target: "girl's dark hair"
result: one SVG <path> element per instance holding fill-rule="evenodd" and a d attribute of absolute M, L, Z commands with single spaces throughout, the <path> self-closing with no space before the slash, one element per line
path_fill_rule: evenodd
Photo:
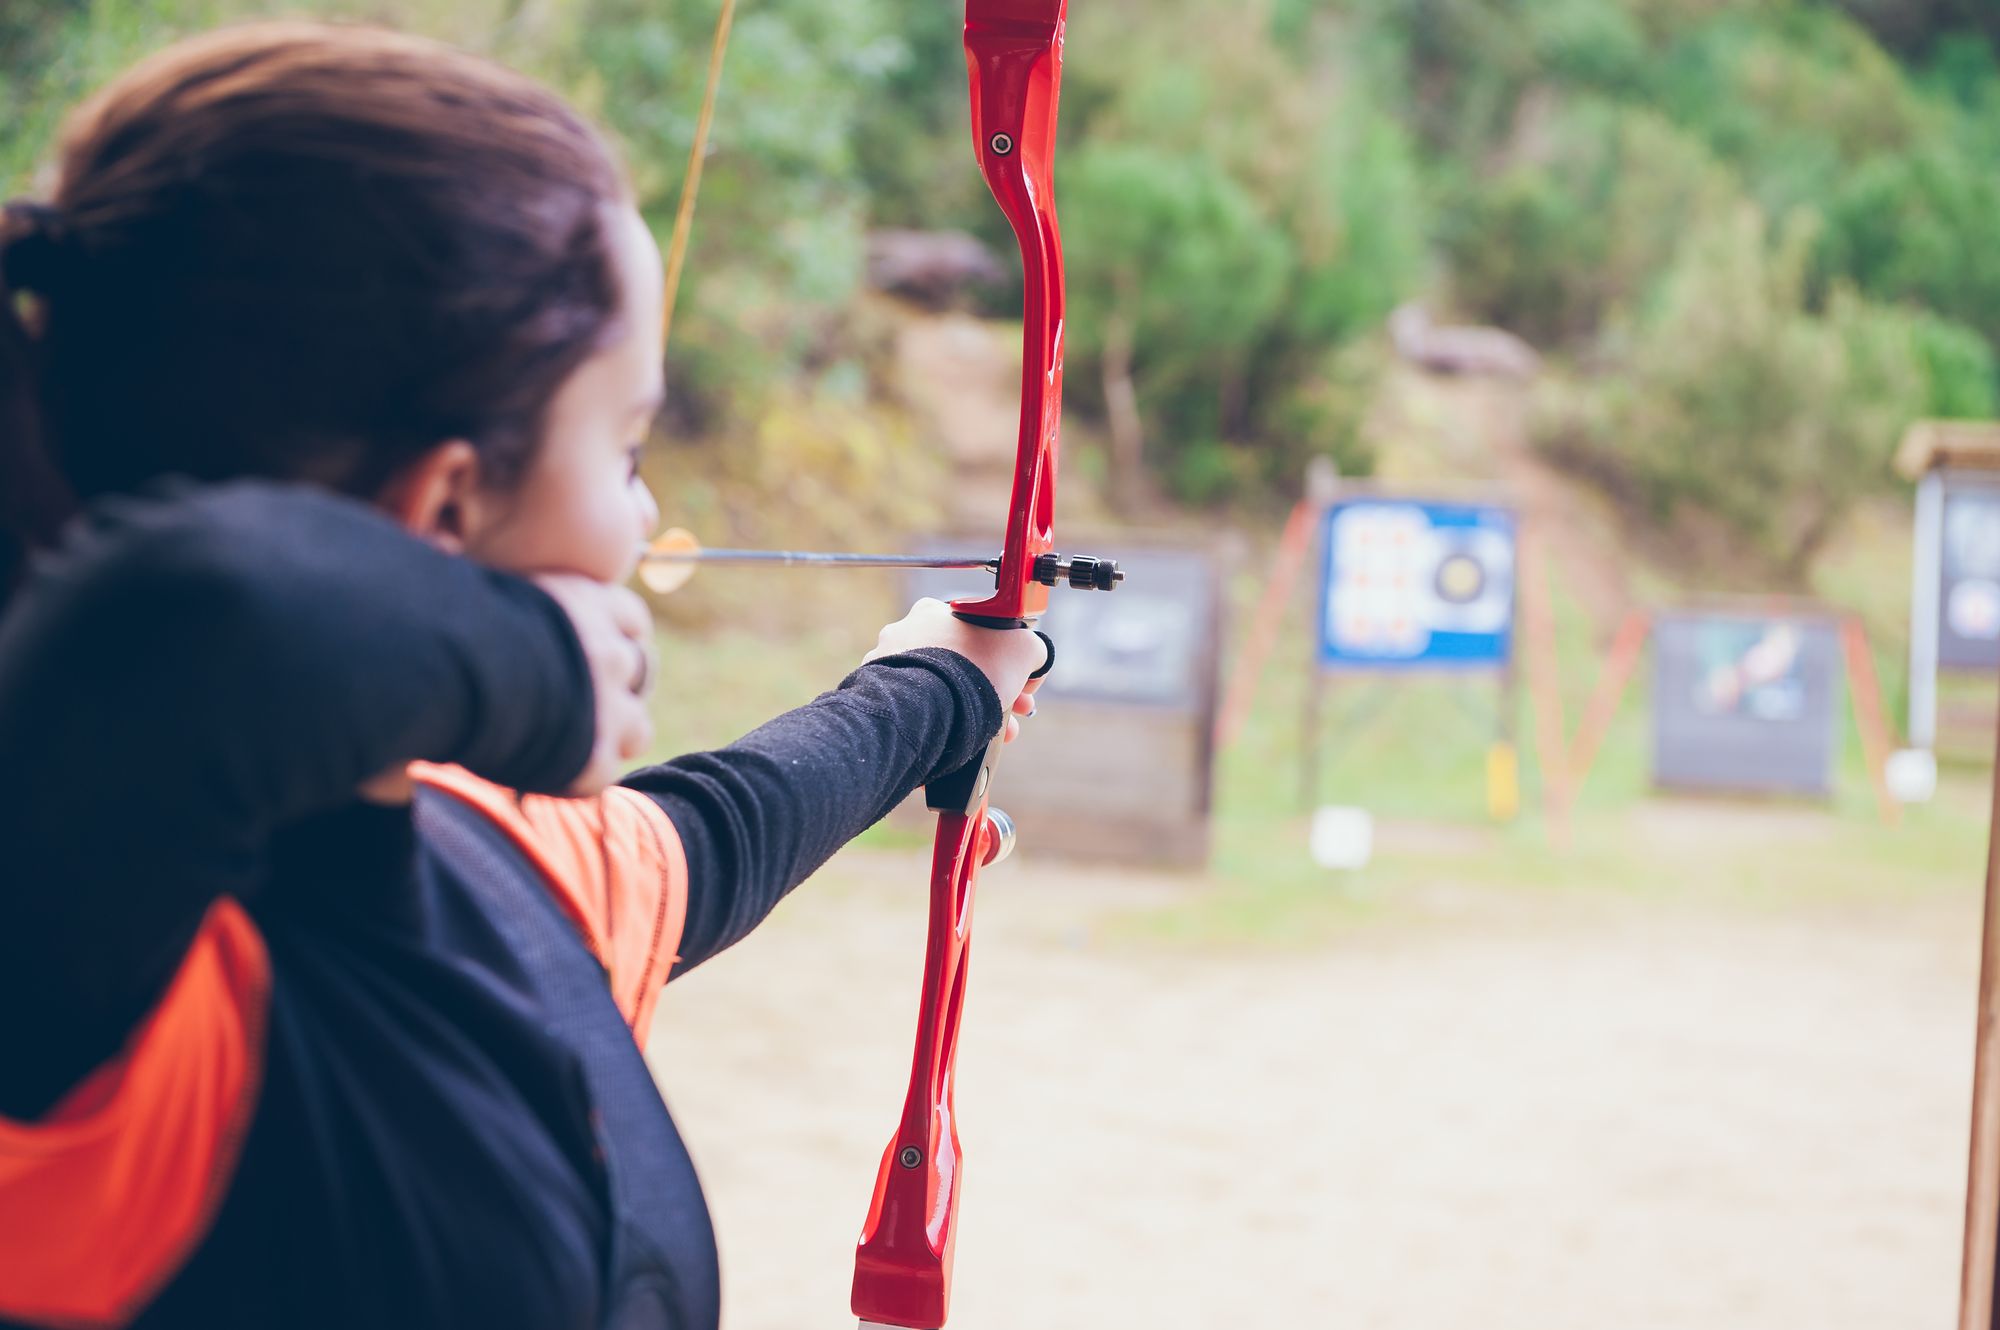
<path fill-rule="evenodd" d="M 182 43 L 137 66 L 73 115 L 61 142 L 52 199 L 9 206 L 0 221 L 0 588 L 14 553 L 46 540 L 75 502 L 172 473 L 213 480 L 246 475 L 307 481 L 371 496 L 404 464 L 447 438 L 472 440 L 496 484 L 517 479 L 534 451 L 546 406 L 567 375 L 606 340 L 620 311 L 603 206 L 628 197 L 621 171 L 603 140 L 552 92 L 493 63 L 441 45 L 372 28 L 283 23 L 243 26 Z"/>

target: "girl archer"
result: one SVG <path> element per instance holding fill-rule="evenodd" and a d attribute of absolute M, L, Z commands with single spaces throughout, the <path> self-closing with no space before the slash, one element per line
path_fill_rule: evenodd
<path fill-rule="evenodd" d="M 0 1326 L 714 1327 L 719 1319 L 715 1248 L 697 1178 L 637 1048 L 663 985 L 739 939 L 839 847 L 927 780 L 962 767 L 1031 704 L 1034 635 L 974 628 L 920 604 L 839 687 L 728 747 L 615 777 L 648 743 L 649 619 L 623 584 L 658 515 L 635 461 L 661 393 L 660 260 L 611 152 L 575 113 L 534 83 L 462 52 L 375 30 L 292 24 L 243 27 L 178 46 L 132 70 L 74 116 L 47 199 L 8 205 L 0 226 L 0 840 L 11 862 L 0 891 Z"/>

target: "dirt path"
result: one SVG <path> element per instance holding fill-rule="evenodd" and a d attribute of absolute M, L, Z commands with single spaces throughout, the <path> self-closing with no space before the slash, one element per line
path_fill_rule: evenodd
<path fill-rule="evenodd" d="M 1824 1330 L 1949 1325 L 1954 1304 L 1978 922 L 1974 897 L 1782 912 L 1662 903 L 1461 902 L 1452 915 L 1374 923 L 1323 950 L 1279 955 L 1169 953 L 1098 939 L 1117 910 L 1200 888 L 1036 866 L 992 875 L 982 905 L 958 1096 L 968 1161 L 954 1317 L 956 1330 L 1067 1326 L 1202 1330 L 1243 1325 L 1376 1328 Z M 849 856 L 790 901 L 755 939 L 669 991 L 653 1053 L 674 1108 L 703 1168 L 722 1237 L 729 1330 L 844 1327 L 851 1247 L 906 1071 L 922 922 L 917 859 Z"/>

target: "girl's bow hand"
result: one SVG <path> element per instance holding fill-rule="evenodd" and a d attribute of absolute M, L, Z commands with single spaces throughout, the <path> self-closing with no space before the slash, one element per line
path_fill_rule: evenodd
<path fill-rule="evenodd" d="M 1035 714 L 1034 693 L 1043 681 L 1028 676 L 1044 667 L 1049 652 L 1042 639 L 1029 629 L 992 629 L 969 624 L 957 618 L 944 602 L 930 598 L 918 601 L 904 618 L 883 628 L 874 649 L 864 658 L 864 663 L 887 656 L 923 648 L 945 648 L 966 658 L 986 676 L 1000 698 L 1009 701 L 1003 736 L 1010 742 L 1019 734 L 1020 719 Z"/>

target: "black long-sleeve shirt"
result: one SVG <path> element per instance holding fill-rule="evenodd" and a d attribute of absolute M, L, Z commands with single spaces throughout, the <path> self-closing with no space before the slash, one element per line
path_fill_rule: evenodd
<path fill-rule="evenodd" d="M 686 756 L 630 775 L 622 783 L 654 798 L 678 828 L 687 854 L 691 887 L 676 976 L 749 934 L 791 887 L 805 880 L 842 846 L 893 810 L 912 790 L 973 760 L 1001 726 L 1001 709 L 992 685 L 969 662 L 949 651 L 919 650 L 868 664 L 811 704 L 780 716 L 723 749 Z"/>
<path fill-rule="evenodd" d="M 217 1233 L 159 1302 L 160 1324 L 299 1323 L 298 1278 L 367 1279 L 366 1270 L 297 1270 L 270 1255 L 273 1226 L 298 1225 L 337 1267 L 356 1227 L 382 1221 L 340 1172 L 386 1149 L 385 1173 L 481 1208 L 480 1186 L 435 1162 L 466 1133 L 482 1136 L 542 1188 L 552 1228 L 585 1251 L 604 1241 L 590 1181 L 559 1161 L 589 1156 L 564 1141 L 567 1085 L 535 1085 L 537 1057 L 506 1055 L 514 1088 L 487 1088 L 425 1129 L 413 1111 L 405 1145 L 342 1136 L 324 1093 L 346 1102 L 371 1088 L 327 1080 L 327 1067 L 354 1057 L 358 1078 L 428 1057 L 507 1047 L 519 996 L 467 1005 L 463 977 L 534 969 L 535 958 L 454 954 L 509 945 L 461 918 L 468 897 L 404 811 L 360 805 L 354 792 L 364 780 L 406 760 L 452 762 L 513 789 L 559 791 L 581 769 L 593 740 L 588 668 L 559 608 L 531 585 L 432 550 L 364 507 L 308 491 L 242 484 L 103 504 L 40 566 L 0 619 L 0 966 L 0 1115 L 30 1122 L 121 1046 L 174 971 L 208 904 L 222 894 L 244 901 L 269 939 L 274 971 L 270 1081 Z M 636 772 L 626 782 L 665 810 L 686 849 L 688 893 L 680 972 L 740 939 L 829 855 L 925 781 L 969 762 L 1000 725 L 1000 699 L 970 663 L 947 651 L 919 651 L 862 667 L 833 691 L 725 748 Z M 699 1261 L 709 1239 L 698 1189 L 663 1110 L 637 1128 L 671 1192 L 647 1241 L 692 1251 L 684 1295 L 641 1324 L 708 1325 L 714 1316 Z M 387 1325 L 482 1307 L 455 1285 L 452 1261 L 432 1250 L 415 1261 L 405 1302 L 377 1287 L 368 1314 Z M 356 999 L 349 972 L 394 976 L 399 1009 L 438 1001 L 436 1047 L 330 1013 Z M 482 1310 L 509 1325 L 573 1309 L 558 1278 Z M 508 1234 L 483 1236 L 467 1248 L 504 1262 Z M 524 1046 L 547 1036 L 529 1011 Z M 330 1324 L 358 1309 L 318 1306 Z"/>

